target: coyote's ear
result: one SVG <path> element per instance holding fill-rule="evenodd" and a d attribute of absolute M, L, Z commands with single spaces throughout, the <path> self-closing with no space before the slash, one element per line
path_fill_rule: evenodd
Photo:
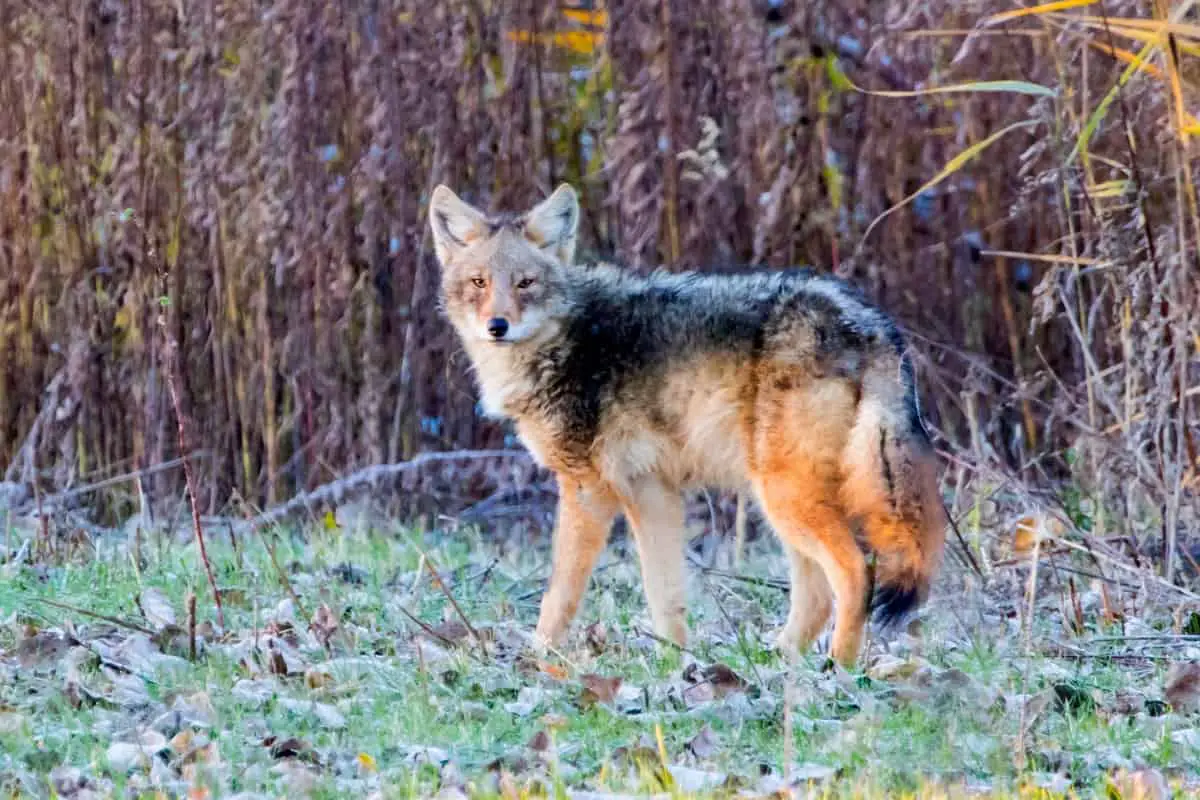
<path fill-rule="evenodd" d="M 525 215 L 525 233 L 527 238 L 539 247 L 554 252 L 562 263 L 569 264 L 573 261 L 576 242 L 576 234 L 579 218 L 579 202 L 575 191 L 569 184 L 563 183 L 549 196 Z"/>
<path fill-rule="evenodd" d="M 484 235 L 487 229 L 486 217 L 483 213 L 462 200 L 445 185 L 439 184 L 432 193 L 429 208 L 429 218 L 435 246 L 435 250 L 440 263 L 444 266 L 452 255 L 469 245 L 472 241 Z"/>

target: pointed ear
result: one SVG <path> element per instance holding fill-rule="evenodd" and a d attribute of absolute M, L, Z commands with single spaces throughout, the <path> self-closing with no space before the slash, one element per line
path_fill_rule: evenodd
<path fill-rule="evenodd" d="M 484 235 L 487 229 L 486 216 L 480 211 L 463 201 L 445 185 L 439 184 L 432 193 L 429 208 L 429 217 L 437 256 L 443 267 L 453 255 L 466 247 L 474 240 Z"/>
<path fill-rule="evenodd" d="M 577 231 L 580 213 L 578 199 L 575 191 L 569 184 L 563 183 L 548 197 L 525 215 L 525 234 L 528 239 L 542 249 L 551 250 L 563 264 L 571 264 L 574 257 Z"/>

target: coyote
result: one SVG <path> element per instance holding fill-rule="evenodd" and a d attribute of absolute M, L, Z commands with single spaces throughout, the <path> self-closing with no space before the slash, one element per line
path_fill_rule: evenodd
<path fill-rule="evenodd" d="M 939 491 L 934 453 L 920 417 L 912 368 L 896 326 L 846 282 L 805 270 L 757 271 L 728 275 L 656 272 L 645 276 L 604 264 L 574 264 L 579 207 L 574 189 L 565 183 L 525 214 L 489 215 L 469 205 L 443 184 L 433 190 L 429 211 L 435 251 L 442 268 L 440 303 L 470 359 L 487 415 L 514 421 L 519 437 L 538 463 L 555 473 L 559 495 L 550 580 L 532 641 L 540 650 L 557 642 L 571 623 L 615 517 L 623 512 L 636 541 L 649 613 L 657 636 L 686 645 L 684 490 L 705 486 L 750 491 L 790 557 L 790 611 L 775 644 L 789 654 L 812 644 L 837 604 L 830 656 L 848 667 L 857 662 L 869 613 L 893 623 L 925 600 L 942 559 L 947 518 Z"/>

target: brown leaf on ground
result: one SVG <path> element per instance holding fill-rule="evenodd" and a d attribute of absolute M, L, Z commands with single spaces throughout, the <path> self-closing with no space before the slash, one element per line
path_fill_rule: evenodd
<path fill-rule="evenodd" d="M 622 684 L 622 679 L 618 677 L 608 678 L 596 674 L 588 673 L 579 677 L 584 687 L 578 699 L 577 703 L 581 709 L 586 709 L 598 703 L 603 704 L 608 704 L 613 702 Z"/>
<path fill-rule="evenodd" d="M 450 619 L 436 626 L 431 626 L 431 631 L 446 642 L 457 645 L 464 644 L 470 644 L 471 633 L 467 626 L 461 621 L 457 619 Z"/>
<path fill-rule="evenodd" d="M 608 635 L 607 630 L 603 624 L 597 621 L 592 623 L 585 628 L 585 642 L 589 650 L 592 654 L 597 656 L 603 653 L 607 647 L 608 641 Z"/>
<path fill-rule="evenodd" d="M 271 647 L 268 657 L 268 670 L 271 674 L 283 676 L 288 676 L 288 665 L 281 652 Z"/>
<path fill-rule="evenodd" d="M 276 637 L 282 640 L 292 647 L 298 647 L 300 643 L 299 638 L 293 625 L 289 620 L 283 619 L 277 619 L 269 622 L 264 628 L 264 632 L 267 636 Z"/>
<path fill-rule="evenodd" d="M 1050 708 L 1056 697 L 1055 691 L 1051 687 L 1026 698 L 1024 702 L 1024 725 L 1021 734 L 1023 739 L 1028 737 L 1047 710 Z"/>
<path fill-rule="evenodd" d="M 535 752 L 545 752 L 551 747 L 551 739 L 548 733 L 544 730 L 538 730 L 528 741 L 526 746 L 531 750 Z"/>
<path fill-rule="evenodd" d="M 340 629 L 340 623 L 333 611 L 327 604 L 322 603 L 313 614 L 311 625 L 311 630 L 318 641 L 323 647 L 330 648 L 330 642 Z"/>
<path fill-rule="evenodd" d="M 512 773 L 525 773 L 530 769 L 531 765 L 528 759 L 522 754 L 518 752 L 514 752 L 494 759 L 485 766 L 485 771 L 497 774 Z"/>
<path fill-rule="evenodd" d="M 67 800 L 87 800 L 109 796 L 112 790 L 112 784 L 108 781 L 98 782 L 88 777 L 79 769 L 61 765 L 53 769 L 50 774 L 50 783 L 57 797 Z"/>
<path fill-rule="evenodd" d="M 321 689 L 332 685 L 334 681 L 333 677 L 329 672 L 311 668 L 305 671 L 304 677 L 306 686 L 312 690 Z"/>
<path fill-rule="evenodd" d="M 48 665 L 62 656 L 76 643 L 73 638 L 56 631 L 39 631 L 31 626 L 25 626 L 21 640 L 17 644 L 16 653 L 19 665 L 25 669 Z"/>
<path fill-rule="evenodd" d="M 728 666 L 720 663 L 716 663 L 703 667 L 694 662 L 684 669 L 683 677 L 686 682 L 693 683 L 707 682 L 711 684 L 719 697 L 731 691 L 743 690 L 748 685 L 746 681 Z"/>
<path fill-rule="evenodd" d="M 1163 693 L 1175 712 L 1183 714 L 1188 714 L 1200 710 L 1200 663 L 1194 662 L 1186 662 L 1172 664 L 1166 677 Z"/>
<path fill-rule="evenodd" d="M 263 746 L 268 748 L 272 757 L 276 759 L 297 759 L 308 763 L 319 764 L 320 758 L 307 741 L 294 737 L 280 739 L 274 736 L 270 736 L 262 741 Z"/>
<path fill-rule="evenodd" d="M 567 668 L 546 662 L 539 662 L 537 664 L 539 671 L 542 672 L 555 680 L 566 680 L 568 676 Z"/>
<path fill-rule="evenodd" d="M 683 697 L 688 706 L 693 706 L 708 702 L 745 689 L 749 684 L 729 667 L 723 664 L 715 663 L 705 667 L 693 662 L 685 668 L 682 677 L 686 685 L 683 689 Z"/>

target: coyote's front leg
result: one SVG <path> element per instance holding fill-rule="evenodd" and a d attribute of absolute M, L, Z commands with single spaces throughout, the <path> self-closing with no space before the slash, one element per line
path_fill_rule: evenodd
<path fill-rule="evenodd" d="M 686 574 L 684 566 L 684 544 L 686 532 L 684 503 L 679 492 L 647 477 L 625 497 L 625 514 L 634 534 L 641 562 L 645 595 L 656 635 L 684 647 L 687 639 L 686 608 Z"/>
<path fill-rule="evenodd" d="M 534 636 L 535 645 L 541 648 L 556 643 L 574 617 L 598 556 L 606 544 L 612 523 L 619 509 L 617 498 L 605 486 L 585 484 L 565 476 L 558 476 L 559 498 L 556 526 L 553 537 L 553 564 L 549 587 L 542 601 L 539 618 Z"/>

